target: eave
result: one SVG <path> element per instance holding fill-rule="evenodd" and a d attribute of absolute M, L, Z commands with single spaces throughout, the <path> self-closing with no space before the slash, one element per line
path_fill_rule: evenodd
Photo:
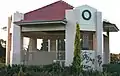
<path fill-rule="evenodd" d="M 116 25 L 109 22 L 103 21 L 103 31 L 106 32 L 118 32 L 119 30 L 117 26 Z"/>
<path fill-rule="evenodd" d="M 18 22 L 14 22 L 14 24 L 22 26 L 23 25 L 30 25 L 43 24 L 64 24 L 64 25 L 68 22 L 65 20 L 50 20 L 46 21 L 29 21 L 31 22 L 27 21 L 21 22 L 23 21 Z"/>

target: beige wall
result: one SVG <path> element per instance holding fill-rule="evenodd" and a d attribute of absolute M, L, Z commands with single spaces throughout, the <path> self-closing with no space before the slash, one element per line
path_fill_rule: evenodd
<path fill-rule="evenodd" d="M 104 64 L 108 64 L 110 61 L 110 56 L 109 43 L 109 37 L 105 36 L 104 37 L 104 49 L 103 53 L 104 59 Z"/>
<path fill-rule="evenodd" d="M 29 32 L 34 31 L 54 31 L 61 30 L 65 30 L 65 26 L 63 25 L 55 24 L 57 25 L 37 25 L 37 27 L 33 26 L 27 27 L 22 27 L 22 32 L 28 32 L 31 31 Z"/>
<path fill-rule="evenodd" d="M 53 63 L 53 60 L 56 60 L 56 52 L 30 52 L 29 55 L 28 61 L 28 65 L 45 65 Z"/>

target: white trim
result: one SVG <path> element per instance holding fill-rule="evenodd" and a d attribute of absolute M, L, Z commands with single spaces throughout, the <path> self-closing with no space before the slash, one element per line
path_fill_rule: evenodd
<path fill-rule="evenodd" d="M 24 22 L 18 23 L 20 22 L 16 23 L 18 22 L 14 22 L 15 24 L 19 25 L 23 25 L 36 24 L 46 24 L 55 23 L 59 23 L 66 24 L 66 22 L 64 21 L 34 21 L 32 22 Z"/>
<path fill-rule="evenodd" d="M 58 47 L 58 40 L 56 40 L 56 59 L 57 59 Z"/>
<path fill-rule="evenodd" d="M 48 52 L 50 52 L 50 39 L 48 39 Z"/>

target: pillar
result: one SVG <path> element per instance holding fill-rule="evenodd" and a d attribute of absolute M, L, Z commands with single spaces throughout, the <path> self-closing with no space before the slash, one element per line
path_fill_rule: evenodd
<path fill-rule="evenodd" d="M 109 43 L 109 32 L 107 32 L 107 36 L 104 36 L 104 64 L 106 64 L 110 63 L 110 56 Z"/>
<path fill-rule="evenodd" d="M 25 50 L 22 48 L 24 48 L 23 45 L 24 47 L 23 40 L 24 38 L 21 32 L 21 64 L 24 64 L 25 56 Z"/>
<path fill-rule="evenodd" d="M 10 64 L 21 64 L 21 27 L 15 24 L 12 24 L 11 28 L 12 26 L 11 30 L 12 29 L 11 33 L 12 31 L 12 42 L 11 46 L 10 59 Z M 16 14 L 15 12 L 12 18 L 14 23 L 15 22 L 22 20 L 24 17 L 24 15 L 22 13 L 16 12 Z"/>
<path fill-rule="evenodd" d="M 7 35 L 6 48 L 6 65 L 10 64 L 10 57 L 11 45 L 11 35 L 10 31 L 11 27 L 12 17 L 8 17 L 8 22 Z"/>
<path fill-rule="evenodd" d="M 51 42 L 50 44 L 51 40 L 49 38 L 48 41 L 48 52 L 52 51 L 51 50 L 51 46 L 50 48 L 51 44 Z"/>
<path fill-rule="evenodd" d="M 109 46 L 110 46 L 109 42 L 109 38 L 110 36 L 109 31 L 107 31 L 108 41 L 108 63 L 110 63 L 110 50 Z"/>
<path fill-rule="evenodd" d="M 37 49 L 37 38 L 35 38 L 31 37 L 29 43 L 29 47 L 28 48 L 29 52 L 36 51 Z"/>
<path fill-rule="evenodd" d="M 76 30 L 76 22 L 77 22 L 75 18 L 75 15 L 73 10 L 67 10 L 66 13 L 66 18 L 68 22 L 67 23 L 65 29 L 66 27 L 65 32 L 65 37 L 66 41 L 65 46 L 65 66 L 67 66 L 72 65 L 74 54 L 74 42 Z"/>
<path fill-rule="evenodd" d="M 96 51 L 96 33 L 94 33 L 93 36 L 93 51 Z"/>
<path fill-rule="evenodd" d="M 96 45 L 95 57 L 96 65 L 95 63 L 96 67 L 96 70 L 101 71 L 102 71 L 103 57 L 103 36 L 102 32 L 103 34 L 103 30 L 102 17 L 101 12 L 96 12 L 96 37 L 97 41 L 96 39 L 97 44 Z"/>

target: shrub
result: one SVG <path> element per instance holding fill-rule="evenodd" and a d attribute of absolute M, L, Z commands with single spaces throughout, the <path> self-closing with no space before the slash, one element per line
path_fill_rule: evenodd
<path fill-rule="evenodd" d="M 104 64 L 103 66 L 103 70 L 110 73 L 114 73 L 115 74 L 116 73 L 120 75 L 120 64 L 116 63 L 112 64 Z"/>
<path fill-rule="evenodd" d="M 70 66 L 71 67 L 62 67 L 58 64 L 49 64 L 51 65 L 36 66 L 29 66 L 31 65 L 27 66 L 29 65 L 23 66 L 25 65 L 19 65 L 5 66 L 0 68 L 0 76 L 120 76 L 119 73 L 115 72 L 105 72 L 91 71 L 93 70 L 89 71 L 81 71 L 81 75 L 75 74 L 72 69 L 74 69 Z"/>
<path fill-rule="evenodd" d="M 78 23 L 76 26 L 76 32 L 74 46 L 74 53 L 73 64 L 72 62 L 73 69 L 75 72 L 76 73 L 80 72 L 81 71 L 82 71 L 81 59 L 81 55 L 80 44 L 80 28 Z"/>

